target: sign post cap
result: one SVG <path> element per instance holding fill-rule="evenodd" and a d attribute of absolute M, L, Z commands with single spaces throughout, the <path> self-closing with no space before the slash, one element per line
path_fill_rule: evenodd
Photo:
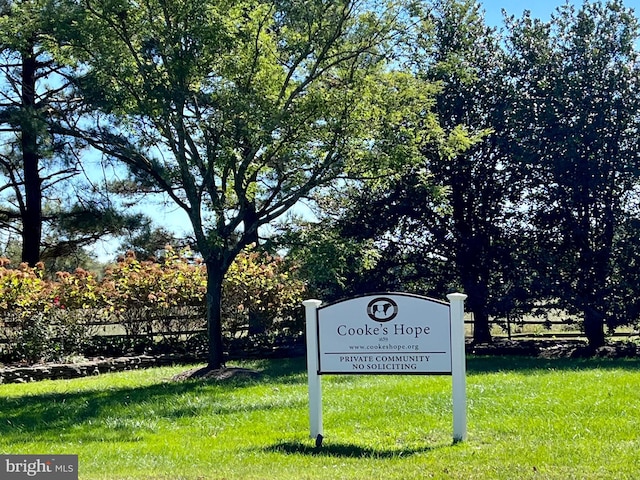
<path fill-rule="evenodd" d="M 322 302 L 321 300 L 313 299 L 307 299 L 309 300 L 305 300 L 301 303 L 306 307 L 316 307 L 320 306 Z"/>
<path fill-rule="evenodd" d="M 468 297 L 466 294 L 462 293 L 450 293 L 452 294 L 448 294 L 447 297 L 450 301 L 458 300 L 463 301 Z"/>

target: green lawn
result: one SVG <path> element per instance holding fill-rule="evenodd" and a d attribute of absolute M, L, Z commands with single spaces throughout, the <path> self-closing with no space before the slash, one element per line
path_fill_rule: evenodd
<path fill-rule="evenodd" d="M 112 374 L 86 379 L 0 386 L 0 453 L 79 454 L 80 479 L 423 479 L 640 479 L 640 362 L 631 360 L 548 360 L 517 358 L 468 358 L 468 442 L 452 445 L 451 377 L 436 376 L 323 376 L 325 442 L 318 452 L 308 434 L 306 373 L 303 359 L 257 362 L 242 365 L 263 371 L 258 379 L 242 378 L 224 382 L 204 381 L 170 382 L 170 378 L 187 367 L 176 367 Z"/>

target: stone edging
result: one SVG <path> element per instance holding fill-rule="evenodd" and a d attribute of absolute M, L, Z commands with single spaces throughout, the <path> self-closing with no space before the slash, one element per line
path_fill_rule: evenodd
<path fill-rule="evenodd" d="M 25 367 L 13 367 L 0 370 L 0 384 L 19 383 L 24 383 L 43 380 L 69 379 L 97 375 L 104 373 L 131 370 L 167 365 L 197 363 L 202 363 L 204 359 L 189 355 L 163 355 L 157 356 L 141 355 L 143 356 L 109 358 L 70 364 L 49 364 Z"/>

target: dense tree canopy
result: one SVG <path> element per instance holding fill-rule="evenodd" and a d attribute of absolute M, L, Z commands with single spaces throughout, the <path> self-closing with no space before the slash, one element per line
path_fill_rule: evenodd
<path fill-rule="evenodd" d="M 68 20 L 67 11 L 54 3 L 37 0 L 4 2 L 0 6 L 0 148 L 0 226 L 5 241 L 20 240 L 22 260 L 34 266 L 41 258 L 50 262 L 71 255 L 105 235 L 121 232 L 125 228 L 135 228 L 141 219 L 116 210 L 106 190 L 90 176 L 85 144 L 76 137 L 61 134 L 65 129 L 78 129 L 83 109 L 82 99 L 73 95 L 70 80 L 73 67 L 65 56 L 60 28 Z"/>
<path fill-rule="evenodd" d="M 526 16 L 508 19 L 502 32 L 487 27 L 476 1 L 435 1 L 430 9 L 420 10 L 419 34 L 408 50 L 409 70 L 441 86 L 435 98 L 439 123 L 446 132 L 467 131 L 468 148 L 455 152 L 424 150 L 422 173 L 411 171 L 381 188 L 372 183 L 353 194 L 344 222 L 334 223 L 338 236 L 360 241 L 369 258 L 376 258 L 376 267 L 350 280 L 352 285 L 361 285 L 365 277 L 379 288 L 387 286 L 443 296 L 452 287 L 462 288 L 469 295 L 468 308 L 474 315 L 474 340 L 490 341 L 489 318 L 503 318 L 544 311 L 546 305 L 560 306 L 566 313 L 579 315 L 592 347 L 604 343 L 604 327 L 638 322 L 637 304 L 630 300 L 638 249 L 634 237 L 638 214 L 638 92 L 637 20 L 620 2 L 586 3 L 579 8 L 566 5 L 559 8 L 548 23 Z M 427 194 L 436 184 L 444 188 L 440 197 Z M 378 251 L 371 254 L 371 240 Z"/>
<path fill-rule="evenodd" d="M 514 156 L 526 168 L 528 177 L 524 207 L 537 242 L 544 247 L 545 257 L 541 265 L 549 281 L 551 296 L 559 298 L 563 307 L 582 316 L 586 335 L 592 344 L 598 346 L 604 343 L 604 325 L 620 322 L 610 317 L 614 310 L 612 293 L 617 288 L 613 280 L 616 251 L 622 247 L 621 229 L 629 215 L 637 216 L 637 188 L 640 177 L 640 117 L 640 66 L 636 44 L 640 33 L 637 20 L 618 2 L 586 4 L 579 9 L 566 5 L 560 8 L 548 24 L 527 17 L 509 22 L 508 50 L 511 63 L 507 77 L 513 82 L 515 95 L 512 103 L 514 128 L 518 131 Z"/>

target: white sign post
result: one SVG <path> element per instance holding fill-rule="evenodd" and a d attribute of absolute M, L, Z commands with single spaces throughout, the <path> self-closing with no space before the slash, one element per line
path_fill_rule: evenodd
<path fill-rule="evenodd" d="M 450 312 L 452 336 L 452 386 L 453 408 L 453 437 L 454 443 L 460 442 L 466 440 L 467 432 L 466 397 L 466 365 L 464 331 L 464 301 L 468 296 L 459 292 L 447 295 L 450 302 Z"/>
<path fill-rule="evenodd" d="M 466 440 L 466 397 L 464 328 L 463 318 L 465 294 L 448 294 L 449 304 L 420 296 L 395 293 L 384 293 L 353 298 L 320 307 L 321 300 L 308 300 L 304 302 L 306 316 L 307 352 L 311 436 L 319 446 L 322 441 L 322 398 L 320 374 L 420 374 L 425 375 L 452 374 L 453 392 L 454 442 Z"/>
<path fill-rule="evenodd" d="M 308 375 L 309 411 L 311 437 L 317 439 L 321 442 L 323 432 L 322 421 L 322 403 L 321 378 L 319 374 L 318 363 L 317 321 L 317 310 L 322 302 L 319 300 L 307 300 L 302 303 L 305 307 L 306 327 L 307 361 Z"/>

